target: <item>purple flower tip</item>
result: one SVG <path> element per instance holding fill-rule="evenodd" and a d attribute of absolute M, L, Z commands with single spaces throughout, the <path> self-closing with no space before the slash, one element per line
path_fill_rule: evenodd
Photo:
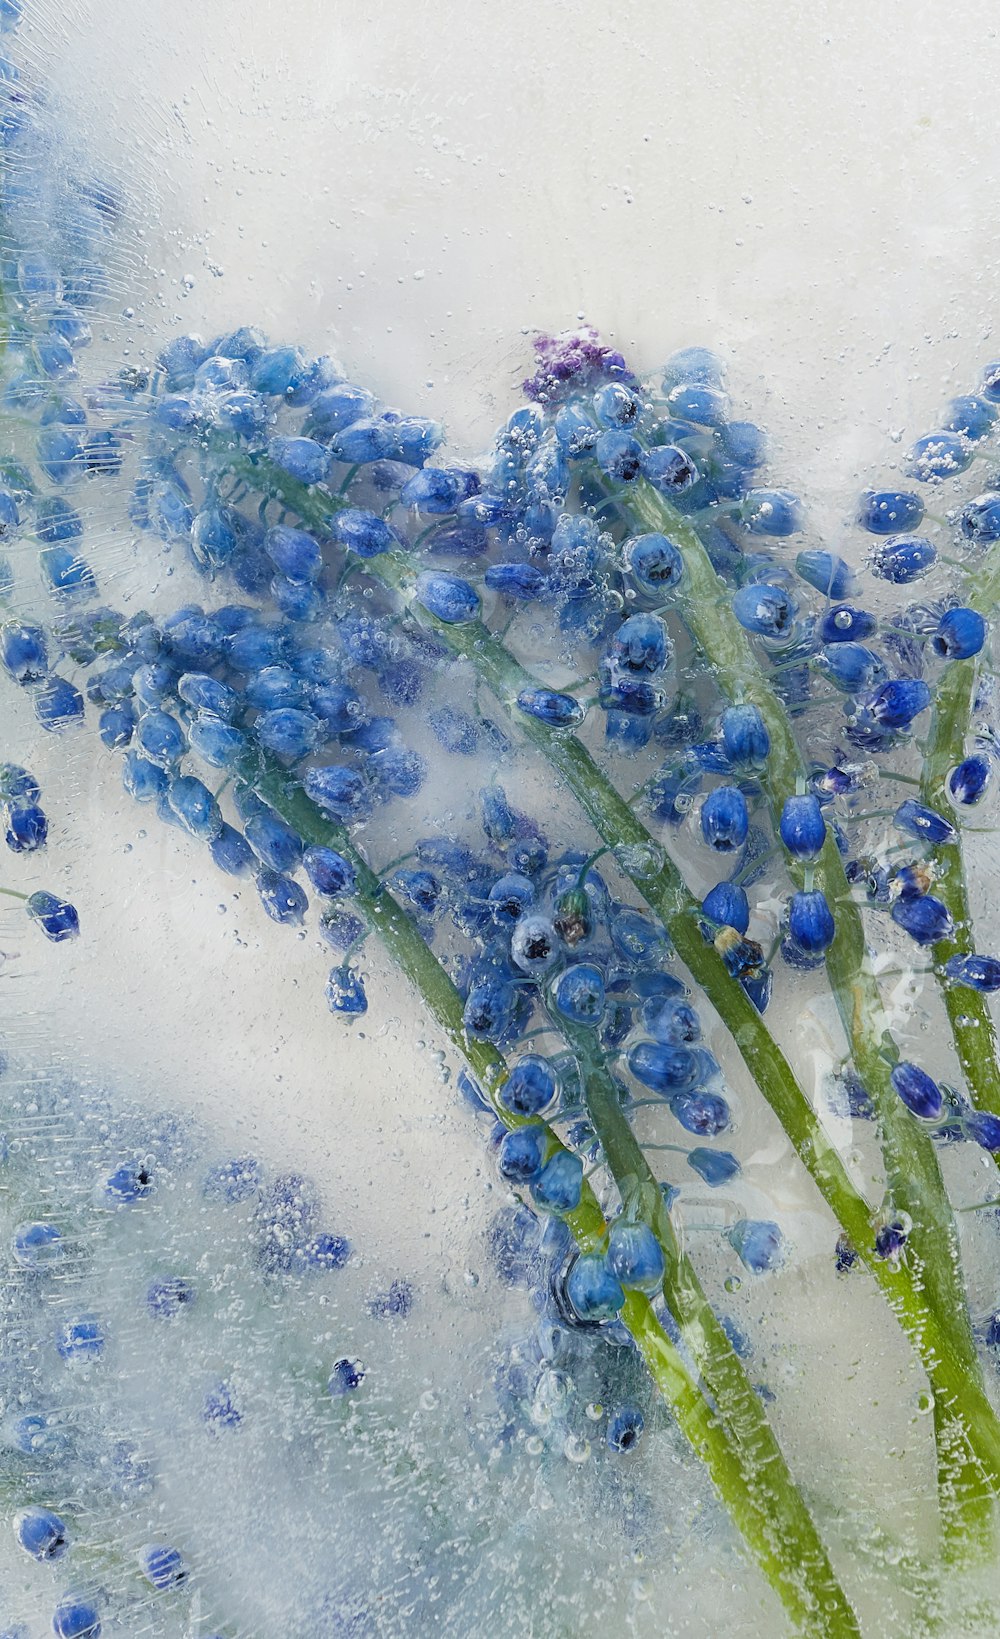
<path fill-rule="evenodd" d="M 534 375 L 523 380 L 523 391 L 528 398 L 540 403 L 551 403 L 565 396 L 569 383 L 575 388 L 589 386 L 601 379 L 632 381 L 636 380 L 620 353 L 603 345 L 596 330 L 589 325 L 576 330 L 561 332 L 557 335 L 537 334 L 534 341 L 538 369 Z"/>

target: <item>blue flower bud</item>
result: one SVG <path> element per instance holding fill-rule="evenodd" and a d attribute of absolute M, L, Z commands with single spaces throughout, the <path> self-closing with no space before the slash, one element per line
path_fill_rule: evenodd
<path fill-rule="evenodd" d="M 15 1528 L 17 1540 L 21 1548 L 32 1558 L 41 1562 L 55 1561 L 65 1554 L 69 1546 L 69 1531 L 63 1520 L 51 1510 L 43 1507 L 29 1507 L 18 1517 Z"/>
<path fill-rule="evenodd" d="M 973 453 L 960 436 L 948 431 L 939 431 L 924 435 L 915 442 L 907 458 L 907 472 L 921 482 L 939 482 L 965 471 L 972 461 Z"/>
<path fill-rule="evenodd" d="M 555 1153 L 532 1182 L 532 1195 L 535 1205 L 543 1211 L 561 1214 L 574 1211 L 580 1202 L 583 1183 L 583 1163 L 579 1157 L 565 1150 L 560 1150 Z"/>
<path fill-rule="evenodd" d="M 728 396 L 717 385 L 689 380 L 677 382 L 667 393 L 667 405 L 672 416 L 704 426 L 720 424 L 725 420 L 729 405 Z"/>
<path fill-rule="evenodd" d="M 620 1454 L 625 1454 L 635 1450 L 641 1440 L 645 1425 L 645 1419 L 640 1407 L 630 1405 L 619 1408 L 610 1419 L 606 1435 L 606 1442 L 610 1450 Z"/>
<path fill-rule="evenodd" d="M 797 607 L 790 595 L 783 587 L 766 583 L 752 582 L 738 589 L 733 599 L 733 611 L 740 625 L 747 631 L 770 637 L 778 637 L 788 631 L 794 619 Z"/>
<path fill-rule="evenodd" d="M 961 984 L 984 993 L 991 994 L 1000 991 L 1000 959 L 981 955 L 971 954 L 954 956 L 948 960 L 945 966 L 946 977 L 953 983 Z"/>
<path fill-rule="evenodd" d="M 486 571 L 484 581 L 488 588 L 516 601 L 531 601 L 539 596 L 546 584 L 545 577 L 534 564 L 510 562 L 491 565 Z"/>
<path fill-rule="evenodd" d="M 702 910 L 705 916 L 718 925 L 731 927 L 741 934 L 746 933 L 749 924 L 750 912 L 748 896 L 742 887 L 731 882 L 720 882 L 708 892 L 702 903 Z"/>
<path fill-rule="evenodd" d="M 730 1182 L 740 1175 L 741 1167 L 738 1159 L 729 1152 L 698 1147 L 688 1152 L 687 1163 L 710 1188 L 717 1188 Z"/>
<path fill-rule="evenodd" d="M 902 1101 L 912 1113 L 922 1119 L 932 1121 L 939 1119 L 943 1109 L 943 1096 L 939 1087 L 927 1073 L 913 1063 L 902 1061 L 893 1068 L 890 1078 L 893 1087 Z"/>
<path fill-rule="evenodd" d="M 321 574 L 323 564 L 321 547 L 306 531 L 279 524 L 268 530 L 264 543 L 264 549 L 281 574 L 294 583 L 314 583 Z"/>
<path fill-rule="evenodd" d="M 565 969 L 558 977 L 553 987 L 553 1002 L 558 1012 L 575 1023 L 596 1026 L 603 1016 L 606 1004 L 606 996 L 604 979 L 600 969 L 592 963 L 577 963 Z"/>
<path fill-rule="evenodd" d="M 60 1602 L 52 1617 L 52 1630 L 57 1639 L 101 1639 L 102 1625 L 97 1608 L 87 1600 L 70 1597 Z"/>
<path fill-rule="evenodd" d="M 15 620 L 9 620 L 0 625 L 0 661 L 14 682 L 23 686 L 40 681 L 48 672 L 48 661 L 45 635 L 40 627 Z"/>
<path fill-rule="evenodd" d="M 627 1056 L 628 1067 L 634 1078 L 651 1091 L 662 1097 L 691 1088 L 696 1082 L 700 1067 L 696 1055 L 687 1048 L 652 1042 L 639 1042 L 629 1049 Z"/>
<path fill-rule="evenodd" d="M 794 859 L 812 860 L 818 857 L 824 846 L 826 835 L 826 828 L 821 806 L 815 794 L 809 793 L 788 797 L 784 803 L 778 831 L 782 842 Z"/>
<path fill-rule="evenodd" d="M 772 1222 L 741 1219 L 728 1233 L 729 1241 L 746 1267 L 755 1273 L 771 1272 L 783 1264 L 785 1257 L 785 1243 L 778 1225 Z"/>
<path fill-rule="evenodd" d="M 818 626 L 818 636 L 822 644 L 827 645 L 865 640 L 873 635 L 879 629 L 876 617 L 867 611 L 848 604 L 840 604 L 825 611 Z"/>
<path fill-rule="evenodd" d="M 389 524 L 376 513 L 360 508 L 347 508 L 336 515 L 330 525 L 331 534 L 337 543 L 362 558 L 372 558 L 395 548 L 399 545 L 399 538 Z"/>
<path fill-rule="evenodd" d="M 1000 493 L 990 491 L 983 494 L 968 502 L 961 512 L 959 521 L 962 534 L 965 538 L 977 544 L 989 544 L 1000 539 Z"/>
<path fill-rule="evenodd" d="M 861 528 L 878 535 L 890 535 L 917 527 L 923 516 L 923 504 L 918 496 L 910 492 L 868 490 L 860 497 L 857 520 Z"/>
<path fill-rule="evenodd" d="M 30 895 L 25 905 L 26 912 L 31 920 L 35 922 L 47 938 L 54 942 L 62 942 L 79 934 L 79 916 L 73 905 L 46 891 L 38 891 Z"/>
<path fill-rule="evenodd" d="M 633 1223 L 618 1220 L 611 1225 L 607 1257 L 608 1267 L 623 1287 L 655 1294 L 662 1286 L 665 1269 L 664 1256 L 658 1240 L 649 1225 L 643 1222 Z"/>
<path fill-rule="evenodd" d="M 913 719 L 929 708 L 931 701 L 931 692 L 928 686 L 922 679 L 912 678 L 893 679 L 881 685 L 864 701 L 863 706 L 875 721 L 887 729 L 898 730 L 907 728 Z"/>
<path fill-rule="evenodd" d="M 581 704 L 571 695 L 539 687 L 525 688 L 517 695 L 517 706 L 523 712 L 555 728 L 572 727 L 583 721 L 585 713 Z"/>
<path fill-rule="evenodd" d="M 138 1557 L 141 1570 L 145 1578 L 157 1592 L 178 1587 L 185 1582 L 188 1574 L 186 1565 L 177 1549 L 171 1546 L 160 1544 L 147 1544 L 140 1549 Z"/>
<path fill-rule="evenodd" d="M 284 436 L 273 438 L 267 445 L 268 458 L 294 479 L 306 485 L 319 484 L 326 475 L 330 460 L 329 453 L 323 446 L 314 440 L 306 437 Z"/>
<path fill-rule="evenodd" d="M 836 933 L 835 922 L 824 895 L 820 890 L 798 892 L 792 897 L 789 908 L 789 934 L 799 948 L 810 955 L 818 956 L 824 953 L 832 943 Z"/>
<path fill-rule="evenodd" d="M 689 454 L 678 446 L 667 444 L 643 451 L 641 455 L 641 465 L 642 475 L 650 485 L 660 493 L 670 496 L 680 495 L 692 488 L 699 478 L 698 468 Z"/>
<path fill-rule="evenodd" d="M 966 806 L 976 805 L 984 796 L 992 776 L 992 769 L 988 758 L 983 753 L 976 753 L 966 758 L 949 773 L 947 783 L 948 792 L 956 802 Z"/>
<path fill-rule="evenodd" d="M 313 802 L 336 819 L 345 823 L 353 819 L 364 817 L 370 812 L 372 799 L 370 789 L 363 775 L 356 770 L 345 765 L 332 764 L 309 769 L 303 781 L 303 788 Z"/>
<path fill-rule="evenodd" d="M 549 1142 L 542 1124 L 532 1124 L 517 1128 L 503 1137 L 497 1159 L 497 1170 L 507 1183 L 530 1183 L 543 1169 Z"/>
<path fill-rule="evenodd" d="M 730 1126 L 731 1118 L 729 1108 L 724 1098 L 700 1088 L 674 1093 L 669 1100 L 672 1115 L 685 1130 L 697 1136 L 713 1138 Z"/>
<path fill-rule="evenodd" d="M 802 527 L 802 505 L 798 497 L 790 491 L 759 488 L 748 490 L 740 506 L 740 516 L 751 534 L 778 538 L 789 536 L 800 531 Z"/>
<path fill-rule="evenodd" d="M 327 1004 L 331 1012 L 338 1013 L 348 1017 L 359 1017 L 367 1011 L 368 1004 L 363 977 L 344 963 L 330 971 L 325 988 Z"/>
<path fill-rule="evenodd" d="M 291 877 L 275 869 L 263 868 L 256 875 L 255 883 L 262 906 L 269 917 L 280 924 L 300 925 L 308 905 L 307 895 Z"/>
<path fill-rule="evenodd" d="M 922 841 L 926 841 L 936 845 L 953 841 L 957 834 L 955 829 L 942 815 L 912 799 L 906 799 L 897 809 L 893 817 L 896 825 Z"/>
<path fill-rule="evenodd" d="M 337 897 L 354 893 L 357 881 L 355 867 L 339 852 L 324 846 L 313 846 L 306 849 L 302 857 L 302 862 L 314 890 L 324 897 Z"/>
<path fill-rule="evenodd" d="M 664 622 L 652 614 L 639 613 L 628 617 L 612 636 L 608 653 L 615 663 L 632 674 L 655 674 L 663 670 L 671 658 L 672 648 Z"/>
<path fill-rule="evenodd" d="M 871 687 L 886 676 L 886 668 L 879 656 L 866 646 L 853 642 L 839 642 L 824 648 L 821 652 L 821 664 L 825 675 L 838 687 L 849 693 L 854 694 Z"/>
<path fill-rule="evenodd" d="M 544 916 L 532 914 L 525 917 L 516 925 L 511 941 L 511 956 L 517 966 L 534 977 L 539 977 L 549 970 L 559 958 L 561 947 L 559 936 L 552 922 Z"/>
<path fill-rule="evenodd" d="M 644 451 L 636 439 L 623 431 L 606 431 L 598 437 L 595 448 L 597 462 L 605 476 L 617 483 L 626 484 L 636 482 L 643 468 Z"/>
<path fill-rule="evenodd" d="M 662 534 L 650 533 L 635 538 L 628 543 L 626 561 L 631 574 L 643 590 L 652 594 L 659 594 L 670 590 L 680 583 L 683 573 L 683 560 L 679 549 Z"/>
<path fill-rule="evenodd" d="M 460 624 L 476 620 L 480 612 L 480 600 L 477 592 L 468 582 L 456 576 L 440 571 L 424 571 L 417 578 L 414 595 L 419 603 L 438 619 L 447 624 Z"/>
<path fill-rule="evenodd" d="M 950 936 L 954 928 L 952 916 L 946 905 L 930 894 L 916 897 L 896 899 L 891 911 L 892 919 L 921 946 L 933 945 L 942 939 Z"/>
<path fill-rule="evenodd" d="M 603 1257 L 598 1254 L 583 1254 L 575 1260 L 566 1278 L 565 1285 L 566 1294 L 575 1313 L 584 1322 L 598 1322 L 613 1319 L 623 1306 L 625 1297 L 622 1286 L 609 1269 Z"/>
<path fill-rule="evenodd" d="M 935 563 L 937 555 L 933 544 L 924 537 L 909 535 L 897 535 L 874 549 L 870 562 L 872 573 L 878 577 L 895 584 L 908 584 L 925 575 Z"/>
<path fill-rule="evenodd" d="M 970 608 L 953 608 L 943 615 L 931 640 L 934 651 L 940 656 L 947 659 L 967 659 L 979 653 L 985 643 L 988 625 L 978 612 Z"/>
<path fill-rule="evenodd" d="M 972 1111 L 964 1115 L 961 1124 L 966 1136 L 991 1152 L 1000 1152 L 1000 1117 L 987 1112 Z"/>
<path fill-rule="evenodd" d="M 534 1054 L 526 1054 L 517 1061 L 502 1086 L 500 1095 L 505 1106 L 515 1114 L 528 1117 L 539 1115 L 552 1104 L 557 1092 L 557 1080 L 553 1068 L 544 1057 Z"/>
<path fill-rule="evenodd" d="M 997 412 L 995 406 L 986 399 L 971 394 L 958 396 L 950 400 L 947 411 L 942 420 L 942 427 L 946 430 L 958 433 L 972 442 L 977 442 L 989 435 L 995 423 Z"/>
<path fill-rule="evenodd" d="M 709 793 L 702 806 L 700 817 L 701 832 L 706 843 L 718 852 L 733 852 L 742 847 L 746 840 L 749 828 L 749 819 L 745 797 L 736 786 L 719 786 Z"/>
<path fill-rule="evenodd" d="M 770 736 L 759 708 L 750 704 L 727 707 L 723 712 L 720 721 L 720 727 L 725 754 L 734 765 L 745 764 L 758 769 L 766 763 L 770 750 Z"/>

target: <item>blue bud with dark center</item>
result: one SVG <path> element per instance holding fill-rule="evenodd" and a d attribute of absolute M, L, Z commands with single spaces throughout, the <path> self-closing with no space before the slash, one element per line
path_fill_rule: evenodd
<path fill-rule="evenodd" d="M 742 792 L 735 786 L 719 786 L 709 793 L 702 806 L 700 817 L 701 832 L 706 843 L 718 852 L 733 852 L 742 847 L 746 840 L 749 828 L 749 819 L 746 802 Z"/>
<path fill-rule="evenodd" d="M 689 454 L 678 446 L 664 445 L 641 452 L 641 468 L 643 476 L 652 487 L 662 494 L 673 496 L 681 495 L 694 486 L 699 476 L 699 469 Z"/>
<path fill-rule="evenodd" d="M 671 590 L 680 582 L 683 574 L 683 559 L 678 548 L 662 534 L 651 533 L 637 537 L 628 543 L 626 560 L 629 570 L 641 588 L 648 593 L 656 594 Z"/>
<path fill-rule="evenodd" d="M 943 615 L 931 640 L 934 651 L 944 659 L 967 659 L 979 653 L 985 643 L 987 632 L 987 623 L 978 612 L 970 608 L 956 608 L 948 611 Z"/>
<path fill-rule="evenodd" d="M 674 1092 L 669 1101 L 672 1115 L 685 1130 L 699 1137 L 714 1138 L 730 1126 L 731 1118 L 729 1108 L 724 1098 L 703 1088 L 694 1088 L 688 1091 Z"/>
<path fill-rule="evenodd" d="M 753 582 L 739 588 L 733 599 L 733 611 L 740 625 L 750 633 L 777 638 L 789 630 L 796 614 L 796 604 L 784 588 L 773 584 Z"/>
<path fill-rule="evenodd" d="M 621 1454 L 626 1454 L 635 1450 L 641 1440 L 645 1425 L 645 1419 L 640 1407 L 630 1405 L 619 1408 L 610 1419 L 606 1436 L 606 1443 L 611 1451 Z"/>
<path fill-rule="evenodd" d="M 966 758 L 949 773 L 947 781 L 947 789 L 955 801 L 966 806 L 976 805 L 984 796 L 991 779 L 992 771 L 989 759 L 983 753 L 976 753 Z"/>
<path fill-rule="evenodd" d="M 952 983 L 960 984 L 984 993 L 990 994 L 1000 991 L 1000 958 L 971 954 L 954 956 L 948 960 L 945 966 L 945 974 Z"/>
<path fill-rule="evenodd" d="M 540 1124 L 530 1124 L 515 1129 L 505 1135 L 501 1142 L 498 1155 L 498 1170 L 505 1181 L 516 1184 L 529 1183 L 539 1175 L 545 1162 L 548 1140 L 545 1128 Z"/>
<path fill-rule="evenodd" d="M 603 974 L 596 965 L 589 963 L 578 963 L 565 969 L 558 977 L 553 987 L 553 1002 L 558 1012 L 573 1022 L 586 1025 L 597 1025 L 603 1016 L 606 1004 L 606 994 Z"/>
<path fill-rule="evenodd" d="M 816 859 L 822 851 L 826 836 L 826 825 L 818 798 L 811 793 L 790 796 L 784 803 L 779 826 L 781 841 L 793 858 L 807 861 Z"/>
<path fill-rule="evenodd" d="M 515 1114 L 528 1117 L 539 1115 L 552 1104 L 557 1092 L 557 1080 L 555 1072 L 547 1059 L 537 1054 L 526 1054 L 515 1063 L 507 1079 L 503 1084 L 500 1093 L 504 1105 Z"/>
<path fill-rule="evenodd" d="M 628 484 L 636 481 L 643 469 L 644 452 L 636 439 L 627 433 L 615 430 L 602 433 L 596 441 L 595 453 L 598 464 L 605 476 L 617 483 Z"/>
<path fill-rule="evenodd" d="M 911 492 L 904 492 L 889 490 L 866 490 L 860 498 L 857 519 L 861 527 L 871 533 L 882 535 L 890 535 L 916 527 L 923 516 L 923 504 L 919 497 Z"/>
<path fill-rule="evenodd" d="M 811 955 L 818 956 L 823 954 L 833 942 L 836 930 L 834 918 L 829 908 L 824 894 L 818 890 L 798 892 L 792 897 L 789 908 L 789 934 L 799 948 Z"/>
<path fill-rule="evenodd" d="M 966 504 L 961 513 L 959 521 L 962 536 L 976 544 L 990 544 L 1000 538 L 1000 493 L 989 491 L 975 498 Z"/>
<path fill-rule="evenodd" d="M 937 555 L 933 545 L 927 538 L 911 535 L 898 535 L 875 548 L 870 561 L 872 573 L 878 577 L 894 584 L 908 584 L 924 576 L 934 565 Z"/>
<path fill-rule="evenodd" d="M 898 898 L 894 904 L 891 913 L 892 919 L 918 943 L 923 946 L 932 945 L 949 936 L 955 929 L 950 911 L 944 903 L 929 893 L 915 898 Z"/>
<path fill-rule="evenodd" d="M 924 1120 L 933 1121 L 939 1119 L 943 1109 L 943 1095 L 935 1081 L 923 1069 L 910 1062 L 902 1061 L 893 1068 L 890 1078 L 893 1087 L 902 1101 L 912 1113 Z"/>
<path fill-rule="evenodd" d="M 41 1507 L 29 1507 L 18 1517 L 15 1528 L 18 1545 L 32 1558 L 41 1562 L 49 1562 L 62 1558 L 69 1546 L 69 1535 L 67 1527 L 61 1518 L 50 1509 Z"/>

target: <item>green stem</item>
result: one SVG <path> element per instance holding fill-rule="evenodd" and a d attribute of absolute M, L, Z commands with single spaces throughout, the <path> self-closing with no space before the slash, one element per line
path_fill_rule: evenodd
<path fill-rule="evenodd" d="M 945 964 L 953 956 L 971 954 L 976 950 L 960 832 L 953 841 L 935 846 L 933 853 L 935 872 L 934 892 L 951 912 L 954 928 L 952 935 L 933 946 L 932 955 L 959 1059 L 975 1108 L 1000 1116 L 1000 1070 L 995 1027 L 986 996 L 968 987 L 951 985 L 944 977 Z M 932 726 L 923 762 L 920 801 L 952 818 L 955 811 L 945 785 L 949 771 L 962 760 L 976 686 L 976 664 L 974 659 L 949 663 L 936 688 Z M 985 577 L 970 602 L 985 602 L 992 589 L 992 577 Z"/>
<path fill-rule="evenodd" d="M 884 1127 L 914 1145 L 915 1187 L 912 1191 L 895 1153 L 888 1175 L 900 1188 L 895 1200 L 914 1222 L 912 1265 L 898 1268 L 875 1256 L 871 1214 L 759 1013 L 697 929 L 697 906 L 677 871 L 578 739 L 517 711 L 516 695 L 534 681 L 480 621 L 451 627 L 422 612 L 421 617 L 455 653 L 468 658 L 524 738 L 532 740 L 563 779 L 642 896 L 665 924 L 681 957 L 730 1032 L 753 1077 L 843 1229 L 877 1281 L 924 1364 L 941 1405 L 959 1419 L 992 1491 L 1000 1493 L 1000 1424 L 986 1396 L 955 1256 L 957 1241 L 932 1145 L 905 1113 L 888 1080 L 889 1066 L 875 1050 L 864 1010 L 877 1017 L 882 1007 L 865 963 L 863 929 L 840 867 L 848 915 L 839 917 L 833 984 L 863 1078 L 867 1072 Z M 652 516 L 646 527 L 669 528 L 694 563 L 706 609 L 718 616 L 720 642 L 706 644 L 722 688 L 767 707 L 773 745 L 800 766 L 798 751 L 779 701 L 769 688 L 730 609 L 727 594 L 691 525 L 644 485 Z M 321 532 L 344 503 L 323 491 L 297 484 L 266 458 L 226 453 L 222 458 Z M 395 591 L 409 595 L 415 572 L 404 554 L 384 554 L 367 562 L 368 572 Z M 822 858 L 831 876 L 840 864 L 831 840 Z M 942 1207 L 953 1231 L 934 1244 Z M 918 1197 L 926 1190 L 927 1212 Z M 702 608 L 696 592 L 690 603 Z"/>
<path fill-rule="evenodd" d="M 643 1181 L 658 1198 L 657 1231 L 673 1249 L 665 1283 L 666 1295 L 713 1396 L 710 1406 L 645 1297 L 630 1292 L 622 1316 L 658 1388 L 673 1409 L 680 1427 L 707 1467 L 718 1492 L 793 1621 L 803 1633 L 834 1636 L 859 1635 L 856 1619 L 837 1581 L 812 1520 L 734 1349 L 702 1292 L 690 1263 L 679 1255 L 662 1195 L 624 1120 L 611 1124 L 606 1105 L 614 1100 L 613 1086 L 587 1043 L 582 1061 L 588 1086 L 588 1107 L 600 1117 L 619 1165 L 630 1144 L 643 1166 Z M 349 858 L 357 874 L 357 899 L 397 966 L 407 976 L 444 1033 L 480 1081 L 498 1116 L 509 1126 L 521 1125 L 498 1096 L 508 1070 L 502 1055 L 488 1043 L 467 1037 L 461 997 L 415 924 L 366 864 L 345 830 L 325 817 L 287 775 L 272 768 L 257 783 L 257 789 L 309 844 L 333 846 Z M 608 1225 L 593 1193 L 586 1185 L 579 1207 L 567 1219 L 578 1245 L 585 1251 L 604 1250 Z M 564 1148 L 553 1129 L 546 1128 L 551 1149 Z"/>

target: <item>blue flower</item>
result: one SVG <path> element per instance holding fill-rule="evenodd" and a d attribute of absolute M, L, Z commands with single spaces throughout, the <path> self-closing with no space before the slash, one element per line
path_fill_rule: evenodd
<path fill-rule="evenodd" d="M 970 608 L 955 608 L 946 612 L 941 618 L 931 640 L 934 651 L 944 659 L 967 659 L 977 654 L 983 647 L 987 633 L 987 624 L 978 612 Z"/>
<path fill-rule="evenodd" d="M 894 1089 L 904 1104 L 919 1118 L 930 1121 L 938 1120 L 943 1110 L 943 1096 L 939 1087 L 927 1073 L 917 1066 L 907 1061 L 901 1061 L 892 1069 L 890 1078 Z"/>
<path fill-rule="evenodd" d="M 702 806 L 700 817 L 701 832 L 705 842 L 717 852 L 734 852 L 741 848 L 746 840 L 749 828 L 749 818 L 745 799 L 739 788 L 732 786 L 719 786 L 709 793 Z"/>
<path fill-rule="evenodd" d="M 867 490 L 860 497 L 857 518 L 861 528 L 878 535 L 890 535 L 917 527 L 923 516 L 923 504 L 919 497 L 911 492 L 904 492 L 889 490 Z"/>

